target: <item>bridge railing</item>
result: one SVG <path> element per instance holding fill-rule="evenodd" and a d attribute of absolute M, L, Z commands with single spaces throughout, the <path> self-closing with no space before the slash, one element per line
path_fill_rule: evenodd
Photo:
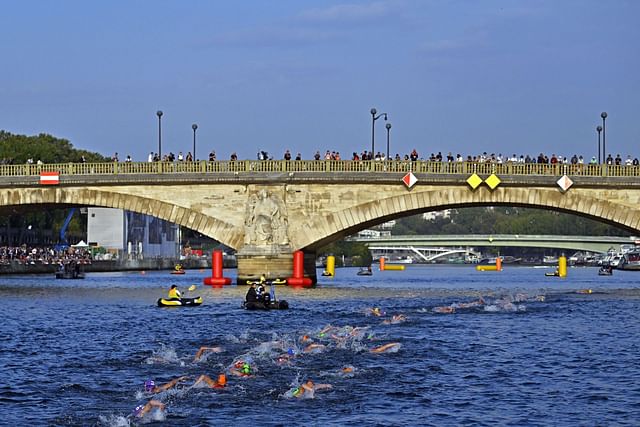
<path fill-rule="evenodd" d="M 580 165 L 558 164 L 516 163 L 440 162 L 422 161 L 336 161 L 328 160 L 310 161 L 306 160 L 296 161 L 274 160 L 261 161 L 255 160 L 239 160 L 241 161 L 151 162 L 129 162 L 41 164 L 11 165 L 0 165 L 0 176 L 37 176 L 43 171 L 54 171 L 64 175 L 161 174 L 203 173 L 201 174 L 266 172 L 275 173 L 319 172 L 338 173 L 406 173 L 410 171 L 421 174 L 470 174 L 475 173 L 482 176 L 491 174 L 504 175 L 590 176 L 601 177 L 640 177 L 640 166 L 612 165 L 594 165 L 588 164 Z"/>

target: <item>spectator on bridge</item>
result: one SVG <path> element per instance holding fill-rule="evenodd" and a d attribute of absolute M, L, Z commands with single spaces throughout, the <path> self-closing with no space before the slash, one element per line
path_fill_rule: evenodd
<path fill-rule="evenodd" d="M 236 152 L 233 152 L 230 157 L 230 160 L 233 161 L 237 161 L 237 156 Z"/>
<path fill-rule="evenodd" d="M 291 151 L 287 149 L 284 154 L 283 159 L 287 161 L 290 161 L 292 157 L 290 152 Z"/>
<path fill-rule="evenodd" d="M 177 160 L 181 162 L 184 161 L 184 157 L 182 152 L 181 151 L 178 153 Z"/>
<path fill-rule="evenodd" d="M 216 154 L 214 150 L 212 150 L 209 154 L 209 161 L 211 162 L 216 161 Z"/>
<path fill-rule="evenodd" d="M 296 161 L 300 161 L 302 160 L 301 155 L 301 154 L 302 153 L 298 152 L 295 158 Z"/>
<path fill-rule="evenodd" d="M 612 154 L 609 154 L 606 159 L 605 163 L 608 165 L 613 165 L 613 161 L 614 161 L 612 156 L 610 155 Z"/>
<path fill-rule="evenodd" d="M 314 160 L 319 161 L 321 159 L 321 155 L 318 149 L 314 155 Z"/>
<path fill-rule="evenodd" d="M 193 156 L 191 152 L 188 152 L 185 158 L 185 161 L 189 162 L 193 162 L 194 160 Z"/>
<path fill-rule="evenodd" d="M 417 161 L 419 156 L 417 150 L 414 148 L 409 156 L 411 161 Z"/>

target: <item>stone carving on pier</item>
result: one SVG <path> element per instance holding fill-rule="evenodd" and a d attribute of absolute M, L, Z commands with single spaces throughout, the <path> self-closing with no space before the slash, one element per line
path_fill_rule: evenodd
<path fill-rule="evenodd" d="M 285 204 L 281 196 L 270 192 L 262 188 L 256 193 L 251 194 L 248 199 L 244 220 L 245 233 L 244 242 L 245 246 L 257 247 L 266 246 L 285 246 L 289 245 L 287 212 Z"/>

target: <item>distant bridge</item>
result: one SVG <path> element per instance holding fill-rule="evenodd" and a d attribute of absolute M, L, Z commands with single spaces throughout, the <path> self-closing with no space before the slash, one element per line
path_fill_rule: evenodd
<path fill-rule="evenodd" d="M 496 234 L 494 235 L 404 235 L 380 237 L 352 237 L 347 240 L 365 243 L 371 249 L 401 249 L 413 251 L 446 247 L 533 247 L 548 248 L 605 253 L 611 248 L 619 249 L 620 245 L 638 243 L 638 237 L 590 236 L 538 235 L 512 235 Z"/>

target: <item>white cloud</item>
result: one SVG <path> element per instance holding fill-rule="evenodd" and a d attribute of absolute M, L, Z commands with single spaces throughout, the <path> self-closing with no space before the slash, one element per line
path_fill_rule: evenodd
<path fill-rule="evenodd" d="M 224 34 L 214 37 L 209 41 L 215 45 L 251 47 L 293 47 L 330 42 L 342 36 L 338 32 L 304 28 L 284 28 L 270 27 L 264 28 L 233 32 Z"/>
<path fill-rule="evenodd" d="M 386 1 L 371 2 L 373 3 L 361 4 L 349 3 L 336 5 L 326 8 L 311 9 L 303 12 L 299 15 L 299 19 L 310 22 L 323 23 L 346 22 L 365 22 L 378 20 L 383 18 L 394 12 L 393 3 Z"/>

